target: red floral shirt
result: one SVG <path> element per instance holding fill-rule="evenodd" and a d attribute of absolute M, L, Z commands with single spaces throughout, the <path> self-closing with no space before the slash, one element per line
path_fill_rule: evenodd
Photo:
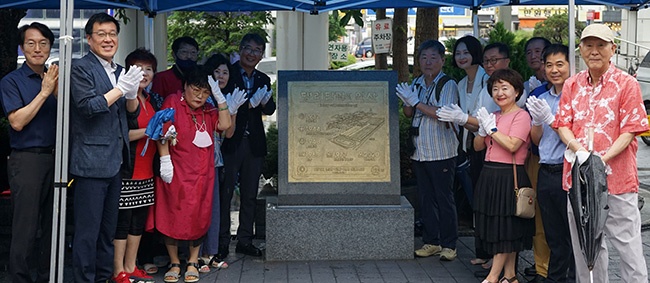
<path fill-rule="evenodd" d="M 648 122 L 638 82 L 634 78 L 618 69 L 612 63 L 597 85 L 592 85 L 588 71 L 583 71 L 568 79 L 564 85 L 555 121 L 553 128 L 568 127 L 574 134 L 577 140 L 584 148 L 588 148 L 588 132 L 593 128 L 593 149 L 596 154 L 602 156 L 608 151 L 619 136 L 624 133 L 632 133 L 636 135 L 649 130 Z M 607 177 L 609 194 L 621 194 L 633 192 L 638 192 L 639 184 L 637 170 L 636 153 L 639 146 L 635 138 L 620 154 L 608 161 L 611 172 Z M 565 158 L 563 174 L 563 188 L 568 191 L 571 186 L 571 165 Z"/>

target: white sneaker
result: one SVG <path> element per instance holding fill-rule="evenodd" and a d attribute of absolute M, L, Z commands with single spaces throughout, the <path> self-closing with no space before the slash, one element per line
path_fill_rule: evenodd
<path fill-rule="evenodd" d="M 415 251 L 415 255 L 419 257 L 427 257 L 440 254 L 442 250 L 441 246 L 437 245 L 425 244 L 421 248 Z"/>
<path fill-rule="evenodd" d="M 447 261 L 452 261 L 457 257 L 457 253 L 455 249 L 445 248 L 444 247 L 440 253 L 440 260 Z"/>

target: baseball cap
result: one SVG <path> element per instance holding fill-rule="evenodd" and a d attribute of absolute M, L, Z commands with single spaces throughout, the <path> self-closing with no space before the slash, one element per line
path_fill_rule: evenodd
<path fill-rule="evenodd" d="M 606 25 L 602 24 L 591 24 L 584 28 L 580 39 L 581 41 L 588 37 L 595 37 L 603 40 L 609 42 L 614 42 L 614 38 L 612 30 Z"/>

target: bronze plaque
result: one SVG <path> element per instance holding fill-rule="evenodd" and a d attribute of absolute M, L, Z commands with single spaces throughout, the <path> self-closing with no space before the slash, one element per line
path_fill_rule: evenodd
<path fill-rule="evenodd" d="M 390 182 L 388 82 L 380 81 L 341 82 L 331 81 L 311 82 L 295 81 L 288 83 L 288 121 L 289 125 L 288 138 L 288 182 Z"/>

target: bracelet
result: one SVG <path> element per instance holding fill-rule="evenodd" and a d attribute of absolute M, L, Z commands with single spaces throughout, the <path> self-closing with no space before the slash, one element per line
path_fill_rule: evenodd
<path fill-rule="evenodd" d="M 226 107 L 222 108 L 218 108 L 219 112 L 220 111 L 228 110 L 229 109 L 227 105 Z"/>

